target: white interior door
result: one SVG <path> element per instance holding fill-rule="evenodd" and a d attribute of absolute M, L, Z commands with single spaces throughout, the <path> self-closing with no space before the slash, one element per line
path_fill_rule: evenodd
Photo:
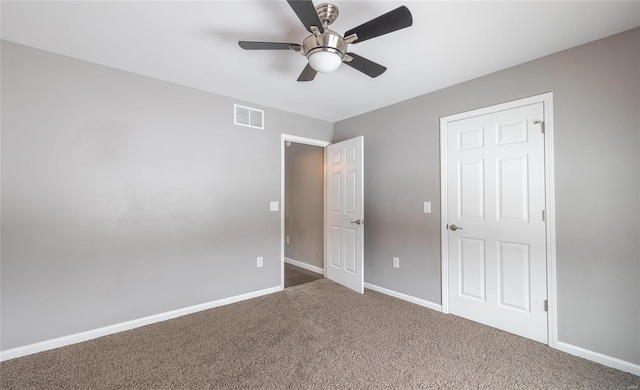
<path fill-rule="evenodd" d="M 360 293 L 364 293 L 364 216 L 363 212 L 364 192 L 363 166 L 364 162 L 363 149 L 364 138 L 362 136 L 330 145 L 326 149 L 325 159 L 326 163 L 327 212 L 326 229 L 326 277 Z"/>
<path fill-rule="evenodd" d="M 447 196 L 448 286 L 449 312 L 454 314 L 538 341 L 548 343 L 546 305 L 547 293 L 545 199 L 544 138 L 542 126 L 544 103 L 536 103 L 520 107 L 449 122 L 446 126 L 447 180 Z"/>

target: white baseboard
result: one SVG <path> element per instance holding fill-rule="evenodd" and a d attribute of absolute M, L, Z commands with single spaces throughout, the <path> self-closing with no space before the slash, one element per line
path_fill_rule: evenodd
<path fill-rule="evenodd" d="M 324 275 L 324 271 L 322 268 L 311 265 L 308 264 L 300 261 L 285 257 L 284 262 L 304 269 L 320 274 Z"/>
<path fill-rule="evenodd" d="M 0 351 L 0 361 L 3 361 L 73 344 L 124 331 L 159 322 L 205 310 L 238 302 L 281 291 L 282 287 L 278 286 L 222 299 L 153 315 L 117 324 L 107 326 L 79 333 L 61 337 L 11 349 Z"/>
<path fill-rule="evenodd" d="M 364 287 L 368 289 L 406 301 L 437 311 L 442 312 L 442 305 L 438 304 L 422 299 L 414 297 L 409 295 L 385 288 L 368 283 L 364 283 Z"/>
<path fill-rule="evenodd" d="M 640 365 L 629 362 L 616 358 L 559 341 L 557 341 L 555 348 L 566 353 L 602 364 L 606 366 L 640 376 Z M 425 300 L 401 293 L 368 283 L 364 283 L 365 288 L 425 307 L 442 312 L 442 306 Z"/>
<path fill-rule="evenodd" d="M 557 340 L 556 345 L 556 349 L 589 360 L 602 364 L 606 366 L 640 376 L 640 365 L 629 362 L 613 357 L 589 350 L 566 343 Z"/>
<path fill-rule="evenodd" d="M 100 328 L 11 349 L 0 351 L 0 361 L 4 361 L 89 340 L 186 315 L 274 293 L 283 290 L 280 286 L 261 290 L 170 311 Z M 640 365 L 629 362 L 563 342 L 557 340 L 555 349 L 623 371 L 640 376 Z M 405 294 L 368 283 L 364 283 L 365 288 L 428 308 L 437 311 L 442 311 L 441 305 Z M 285 262 L 298 266 L 299 261 L 285 258 Z M 315 272 L 322 273 L 322 269 L 305 264 L 305 266 L 320 269 L 320 272 L 308 268 L 300 267 Z"/>

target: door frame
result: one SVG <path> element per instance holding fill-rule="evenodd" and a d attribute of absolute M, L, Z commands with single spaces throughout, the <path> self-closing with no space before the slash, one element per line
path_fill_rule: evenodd
<path fill-rule="evenodd" d="M 440 118 L 440 152 L 441 198 L 441 233 L 442 273 L 441 277 L 442 295 L 442 313 L 449 313 L 448 286 L 449 268 L 447 218 L 448 207 L 447 202 L 447 140 L 446 131 L 448 123 L 459 120 L 538 103 L 543 103 L 544 116 L 543 121 L 544 136 L 545 190 L 546 218 L 547 296 L 548 305 L 547 320 L 548 346 L 556 348 L 557 342 L 556 253 L 555 228 L 555 209 L 553 123 L 553 92 L 542 94 L 452 115 Z"/>
<path fill-rule="evenodd" d="M 328 145 L 332 144 L 332 142 L 309 138 L 285 134 L 281 134 L 280 149 L 281 147 L 281 192 L 280 196 L 281 214 L 281 235 L 280 239 L 281 253 L 281 276 L 280 289 L 284 290 L 285 240 L 285 142 L 289 141 L 296 143 L 321 147 L 325 150 Z M 323 217 L 324 221 L 323 226 L 323 249 L 326 248 L 326 164 L 326 160 L 323 165 L 324 166 L 323 177 Z M 326 252 L 323 255 L 323 276 L 326 276 Z M 323 149 L 323 156 L 326 154 Z"/>

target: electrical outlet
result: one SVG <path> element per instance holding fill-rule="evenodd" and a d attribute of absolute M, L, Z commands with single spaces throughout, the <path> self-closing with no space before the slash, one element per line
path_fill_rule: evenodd
<path fill-rule="evenodd" d="M 263 265 L 263 257 L 261 256 L 262 257 L 257 257 L 257 267 L 262 267 Z"/>
<path fill-rule="evenodd" d="M 431 202 L 424 202 L 424 213 L 431 213 Z"/>
<path fill-rule="evenodd" d="M 286 244 L 290 244 L 290 237 L 288 236 L 286 236 Z"/>
<path fill-rule="evenodd" d="M 399 268 L 399 258 L 397 257 L 393 257 L 393 267 L 395 268 Z"/>
<path fill-rule="evenodd" d="M 277 201 L 271 201 L 270 204 L 270 211 L 279 211 L 279 202 Z"/>

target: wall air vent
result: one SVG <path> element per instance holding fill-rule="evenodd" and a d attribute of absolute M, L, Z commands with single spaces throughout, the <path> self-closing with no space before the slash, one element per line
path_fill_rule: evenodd
<path fill-rule="evenodd" d="M 250 127 L 260 129 L 264 129 L 264 111 L 236 104 L 234 104 L 234 124 L 237 125 Z"/>

